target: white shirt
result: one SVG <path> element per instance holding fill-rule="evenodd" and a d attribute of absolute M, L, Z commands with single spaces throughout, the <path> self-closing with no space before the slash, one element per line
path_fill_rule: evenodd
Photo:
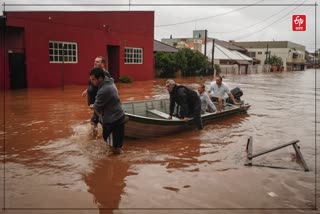
<path fill-rule="evenodd" d="M 214 112 L 216 111 L 216 107 L 215 106 L 211 100 L 209 96 L 206 92 L 201 93 L 203 94 L 199 94 L 201 102 L 201 108 L 202 112 L 206 112 L 208 108 L 209 105 L 211 111 L 208 112 Z"/>
<path fill-rule="evenodd" d="M 228 95 L 230 94 L 230 90 L 229 89 L 224 83 L 221 83 L 220 87 L 215 83 L 217 82 L 212 82 L 210 87 L 209 91 L 212 95 L 212 96 L 216 97 L 220 97 L 224 98 L 226 93 Z"/>

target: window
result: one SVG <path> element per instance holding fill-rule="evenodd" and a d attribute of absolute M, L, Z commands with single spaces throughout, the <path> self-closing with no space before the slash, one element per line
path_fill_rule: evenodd
<path fill-rule="evenodd" d="M 77 53 L 77 43 L 70 42 L 50 41 L 49 42 L 49 59 L 50 63 L 76 63 L 78 62 Z"/>
<path fill-rule="evenodd" d="M 125 64 L 142 64 L 143 62 L 143 49 L 141 48 L 132 48 L 126 47 L 125 50 Z"/>
<path fill-rule="evenodd" d="M 261 55 L 262 53 L 263 52 L 258 52 L 258 55 Z"/>
<path fill-rule="evenodd" d="M 256 57 L 256 52 L 248 52 L 248 56 L 251 57 Z"/>

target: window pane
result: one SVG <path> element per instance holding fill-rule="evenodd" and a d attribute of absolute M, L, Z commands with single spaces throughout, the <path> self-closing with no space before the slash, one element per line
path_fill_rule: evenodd
<path fill-rule="evenodd" d="M 53 48 L 53 43 L 51 42 L 49 42 L 49 48 Z"/>
<path fill-rule="evenodd" d="M 54 43 L 54 47 L 55 49 L 59 47 L 58 46 L 57 43 Z"/>
<path fill-rule="evenodd" d="M 54 61 L 53 60 L 53 56 L 48 57 L 50 58 L 50 62 Z"/>

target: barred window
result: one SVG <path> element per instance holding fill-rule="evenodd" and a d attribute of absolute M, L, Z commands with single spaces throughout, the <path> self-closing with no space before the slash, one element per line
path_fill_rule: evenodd
<path fill-rule="evenodd" d="M 125 64 L 142 64 L 143 62 L 143 49 L 141 48 L 134 48 L 126 47 L 125 50 Z"/>
<path fill-rule="evenodd" d="M 51 41 L 49 41 L 49 59 L 50 63 L 76 63 L 78 62 L 77 53 L 77 43 L 71 42 Z"/>

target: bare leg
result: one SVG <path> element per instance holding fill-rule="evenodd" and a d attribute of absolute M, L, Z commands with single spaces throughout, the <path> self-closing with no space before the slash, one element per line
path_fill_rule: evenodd
<path fill-rule="evenodd" d="M 217 110 L 222 111 L 223 109 L 223 101 L 222 97 L 219 97 L 218 100 L 218 105 L 219 109 Z"/>

